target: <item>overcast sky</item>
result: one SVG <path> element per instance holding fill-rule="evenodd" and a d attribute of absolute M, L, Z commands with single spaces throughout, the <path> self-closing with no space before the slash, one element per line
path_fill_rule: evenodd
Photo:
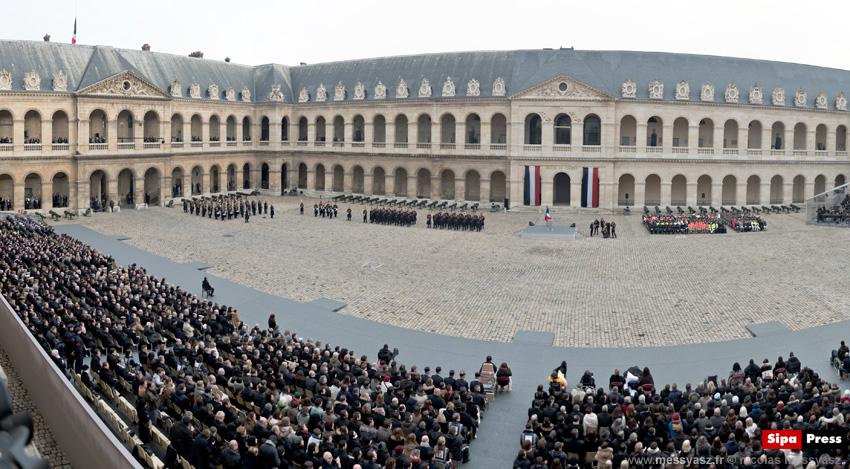
<path fill-rule="evenodd" d="M 272 62 L 289 65 L 373 57 L 452 51 L 530 49 L 569 47 L 586 50 L 627 50 L 676 52 L 753 58 L 819 65 L 850 70 L 850 49 L 845 30 L 850 6 L 847 0 L 822 1 L 750 0 L 657 0 L 645 2 L 631 0 L 535 1 L 507 0 L 403 1 L 314 1 L 206 0 L 201 2 L 150 0 L 131 2 L 108 0 L 33 0 L 3 2 L 0 38 L 42 41 L 43 34 L 50 33 L 54 42 L 70 42 L 76 14 L 78 43 L 136 49 L 148 42 L 154 51 L 185 55 L 197 50 L 203 51 L 207 59 L 221 60 L 229 56 L 234 62 L 254 65 Z"/>

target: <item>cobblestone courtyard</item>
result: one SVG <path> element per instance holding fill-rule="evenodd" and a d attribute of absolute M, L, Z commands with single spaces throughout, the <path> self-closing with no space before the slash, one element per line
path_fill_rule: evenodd
<path fill-rule="evenodd" d="M 317 198 L 270 197 L 276 208 L 276 218 L 251 217 L 250 223 L 204 219 L 183 213 L 181 206 L 80 217 L 74 220 L 104 234 L 132 236 L 128 243 L 178 262 L 204 262 L 214 266 L 206 272 L 279 296 L 305 302 L 321 296 L 348 303 L 341 313 L 413 329 L 472 338 L 511 341 L 517 330 L 538 330 L 555 332 L 555 345 L 587 347 L 669 345 L 750 337 L 745 325 L 777 320 L 793 330 L 850 319 L 847 281 L 846 248 L 850 230 L 805 226 L 802 214 L 768 214 L 768 232 L 715 235 L 649 236 L 638 214 L 605 217 L 617 222 L 618 239 L 586 238 L 573 241 L 523 240 L 514 234 L 532 221 L 543 223 L 539 211 L 487 213 L 483 233 L 426 230 L 426 210 L 419 210 L 419 223 L 411 228 L 362 224 L 362 205 L 341 204 L 339 219 L 313 218 L 312 207 Z M 575 223 L 583 233 L 597 215 L 552 212 L 556 225 Z M 345 222 L 345 211 L 350 205 L 354 213 L 353 222 Z M 298 202 L 305 202 L 305 216 L 298 215 Z"/>

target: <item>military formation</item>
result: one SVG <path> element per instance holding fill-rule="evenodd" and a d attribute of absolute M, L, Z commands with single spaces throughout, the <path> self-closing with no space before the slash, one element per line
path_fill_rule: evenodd
<path fill-rule="evenodd" d="M 449 212 L 441 211 L 432 215 L 428 214 L 426 224 L 427 228 L 469 231 L 476 231 L 480 232 L 483 229 L 485 216 L 479 213 L 457 212 Z"/>
<path fill-rule="evenodd" d="M 315 217 L 330 218 L 334 218 L 338 216 L 338 206 L 335 204 L 324 203 L 320 201 L 318 204 L 314 204 L 313 211 Z M 302 215 L 303 213 L 303 202 L 302 205 Z"/>
<path fill-rule="evenodd" d="M 650 234 L 687 234 L 710 233 L 726 233 L 726 228 L 721 219 L 712 215 L 702 214 L 694 214 L 690 215 L 644 215 L 643 222 Z"/>
<path fill-rule="evenodd" d="M 372 207 L 368 214 L 368 220 L 370 223 L 402 226 L 412 226 L 416 224 L 417 216 L 417 212 L 412 209 L 406 209 L 402 208 L 378 206 L 379 207 Z M 364 208 L 363 214 L 365 223 L 367 216 L 367 212 Z"/>
<path fill-rule="evenodd" d="M 183 198 L 183 207 L 184 213 L 197 216 L 220 220 L 243 220 L 247 223 L 251 216 L 268 214 L 273 220 L 275 211 L 273 205 L 269 205 L 267 201 L 253 198 L 244 197 L 238 194 L 221 195 L 188 199 Z"/>

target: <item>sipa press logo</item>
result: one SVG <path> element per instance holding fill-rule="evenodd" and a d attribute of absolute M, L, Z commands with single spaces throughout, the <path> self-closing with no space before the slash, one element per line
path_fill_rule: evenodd
<path fill-rule="evenodd" d="M 762 437 L 763 449 L 836 449 L 843 448 L 846 444 L 844 435 L 840 432 L 833 431 L 799 430 L 774 430 L 763 432 Z"/>

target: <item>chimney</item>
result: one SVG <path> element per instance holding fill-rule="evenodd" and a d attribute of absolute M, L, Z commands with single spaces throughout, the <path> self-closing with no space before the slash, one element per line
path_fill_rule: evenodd
<path fill-rule="evenodd" d="M 144 43 L 142 47 L 142 51 L 149 52 L 151 49 L 150 45 L 148 43 Z"/>
<path fill-rule="evenodd" d="M 52 37 L 48 34 L 45 34 L 44 38 L 43 36 L 44 42 L 50 42 L 50 37 Z"/>
<path fill-rule="evenodd" d="M 227 63 L 230 63 L 231 59 L 230 57 L 227 57 L 223 60 Z"/>
<path fill-rule="evenodd" d="M 203 58 L 204 56 L 203 52 L 199 51 L 195 51 L 188 55 L 191 57 L 198 58 Z"/>
<path fill-rule="evenodd" d="M 306 66 L 308 64 L 305 62 L 300 62 L 301 67 L 302 66 Z"/>

